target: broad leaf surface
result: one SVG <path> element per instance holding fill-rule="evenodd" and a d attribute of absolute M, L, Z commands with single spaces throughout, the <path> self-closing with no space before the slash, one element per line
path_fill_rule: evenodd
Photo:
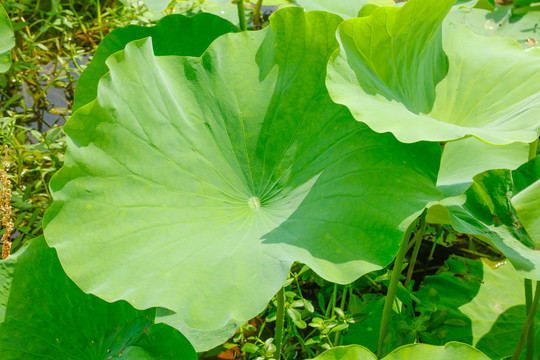
<path fill-rule="evenodd" d="M 95 99 L 97 94 L 98 82 L 109 70 L 105 62 L 110 55 L 123 49 L 131 41 L 148 37 L 152 37 L 154 54 L 159 56 L 172 55 L 200 56 L 217 37 L 229 32 L 237 32 L 238 30 L 234 25 L 218 16 L 202 13 L 190 18 L 180 15 L 173 15 L 167 16 L 160 20 L 157 25 L 153 27 L 129 26 L 117 29 L 106 36 L 98 48 L 90 64 L 82 74 L 77 83 L 73 108 L 73 112 Z M 180 329 L 198 351 L 208 350 L 224 342 L 233 335 L 240 324 L 233 321 L 229 323 L 222 328 L 211 332 L 202 332 L 191 329 L 177 317 L 171 316 L 163 318 L 158 315 L 155 322 L 164 321 Z"/>
<path fill-rule="evenodd" d="M 131 25 L 124 28 L 115 29 L 102 40 L 90 64 L 81 75 L 77 83 L 74 99 L 73 112 L 96 98 L 98 83 L 101 77 L 110 71 L 104 61 L 111 55 L 125 48 L 126 44 L 134 40 L 141 39 L 147 37 L 152 37 L 154 53 L 158 56 L 171 55 L 194 56 L 200 56 L 216 38 L 226 33 L 239 31 L 233 24 L 217 16 L 202 13 L 190 18 L 180 15 L 172 15 L 163 17 L 156 26 L 146 27 Z"/>
<path fill-rule="evenodd" d="M 535 182 L 520 192 L 512 198 L 511 203 L 515 210 L 521 222 L 537 247 L 540 247 L 540 180 L 536 180 Z"/>
<path fill-rule="evenodd" d="M 437 185 L 445 194 L 453 196 L 461 195 L 472 183 L 475 175 L 490 169 L 515 169 L 527 161 L 529 148 L 528 144 L 522 143 L 515 143 L 503 146 L 487 144 L 475 138 L 467 138 L 445 144 L 437 181 Z"/>
<path fill-rule="evenodd" d="M 419 359 L 442 360 L 454 360 L 458 359 L 477 360 L 490 360 L 488 357 L 469 345 L 456 342 L 452 342 L 442 346 L 436 346 L 424 344 L 414 344 L 401 346 L 380 360 L 402 360 Z M 377 358 L 372 352 L 361 346 L 355 345 L 349 346 L 339 346 L 326 351 L 313 360 L 376 360 Z"/>
<path fill-rule="evenodd" d="M 80 287 L 107 300 L 126 299 L 137 308 L 162 307 L 178 313 L 190 328 L 211 330 L 220 328 L 232 320 L 244 321 L 258 314 L 282 285 L 293 261 L 302 261 L 328 280 L 347 283 L 392 261 L 403 235 L 402 222 L 442 195 L 434 187 L 441 152 L 437 143 L 402 144 L 389 134 L 380 135 L 354 120 L 347 109 L 330 101 L 323 79 L 328 57 L 336 49 L 335 30 L 342 19 L 335 15 L 289 7 L 273 14 L 270 27 L 262 31 L 224 35 L 214 42 L 201 59 L 175 56 L 155 57 L 150 39 L 133 42 L 107 60 L 111 72 L 100 81 L 97 100 L 78 110 L 64 128 L 69 137 L 66 165 L 52 180 L 55 202 L 46 215 L 46 238 L 57 249 L 64 268 Z"/>
<path fill-rule="evenodd" d="M 207 351 L 214 348 L 219 345 L 224 343 L 235 334 L 238 329 L 244 322 L 232 319 L 219 329 L 207 330 L 208 331 L 194 329 L 190 327 L 183 321 L 181 316 L 167 309 L 157 308 L 155 322 L 158 323 L 165 323 L 177 329 L 181 330 L 182 334 L 186 337 L 193 346 L 197 352 Z"/>
<path fill-rule="evenodd" d="M 483 35 L 510 37 L 516 39 L 522 47 L 529 48 L 535 45 L 540 47 L 540 12 L 529 12 L 523 15 L 517 16 L 512 16 L 512 6 L 500 6 L 494 12 L 479 9 L 461 8 L 452 10 L 447 17 L 449 21 L 464 25 Z M 535 40 L 532 44 L 530 39 Z"/>
<path fill-rule="evenodd" d="M 150 10 L 158 12 L 161 11 L 165 10 L 171 2 L 171 0 L 143 0 L 143 1 Z"/>
<path fill-rule="evenodd" d="M 150 355 L 144 359 L 161 359 L 166 358 L 197 359 L 196 354 L 189 342 L 177 331 L 166 325 L 153 325 L 154 310 L 138 311 L 125 302 L 108 303 L 92 295 L 85 294 L 65 275 L 59 262 L 55 250 L 48 247 L 43 237 L 33 240 L 15 254 L 0 262 L 0 281 L 2 285 L 0 292 L 0 352 L 3 360 L 74 359 L 104 360 L 118 355 L 127 347 L 135 345 L 146 351 Z M 136 357 L 122 355 L 126 359 L 135 359 Z"/>
<path fill-rule="evenodd" d="M 361 300 L 356 297 L 356 306 L 349 305 L 349 309 L 353 314 L 355 316 L 362 315 L 361 320 L 354 323 L 349 324 L 347 332 L 343 337 L 343 345 L 360 345 L 376 353 L 378 346 L 378 341 L 385 299 L 385 297 L 371 296 Z M 389 347 L 392 346 L 396 347 L 400 344 L 392 340 L 391 333 L 385 341 Z M 392 317 L 390 321 L 392 327 Z"/>
<path fill-rule="evenodd" d="M 471 344 L 493 359 L 499 359 L 512 355 L 517 345 L 518 337 L 526 317 L 523 279 L 510 264 L 500 264 L 495 268 L 480 260 L 473 260 L 457 257 L 447 260 L 448 270 L 437 275 L 427 277 L 417 294 L 422 304 L 417 306 L 417 311 L 423 311 L 429 302 L 430 292 L 436 292 L 437 299 L 441 302 L 436 307 L 441 310 L 448 310 L 446 321 L 450 324 L 464 323 L 464 326 L 446 325 L 446 336 L 443 341 L 458 341 Z M 536 342 L 540 343 L 540 314 L 536 314 L 535 331 Z M 540 349 L 536 349 L 536 353 L 540 353 Z"/>
<path fill-rule="evenodd" d="M 330 12 L 338 15 L 344 19 L 354 18 L 357 17 L 363 6 L 367 4 L 371 4 L 383 6 L 384 5 L 393 5 L 396 3 L 392 0 L 298 0 L 297 5 L 304 7 L 306 11 L 319 10 Z"/>
<path fill-rule="evenodd" d="M 327 84 L 333 100 L 348 107 L 358 121 L 364 122 L 377 132 L 391 132 L 402 142 L 414 142 L 422 140 L 444 141 L 473 136 L 491 144 L 507 144 L 518 141 L 531 143 L 538 135 L 540 121 L 537 115 L 540 107 L 540 49 L 534 49 L 525 52 L 514 39 L 482 36 L 463 26 L 449 22 L 444 25 L 444 38 L 442 32 L 442 22 L 454 1 L 411 0 L 401 8 L 383 7 L 376 10 L 369 16 L 345 21 L 339 28 L 340 47 L 329 64 Z"/>
<path fill-rule="evenodd" d="M 534 280 L 540 280 L 540 243 L 536 242 L 537 234 L 532 237 L 526 231 L 519 216 L 512 205 L 513 197 L 535 182 L 540 178 L 540 156 L 521 166 L 516 170 L 490 170 L 475 176 L 473 185 L 466 191 L 466 202 L 461 206 L 447 206 L 452 226 L 458 231 L 474 235 L 491 243 L 501 251 L 510 261 L 521 275 Z M 539 198 L 540 194 L 537 187 L 533 186 L 528 197 Z M 530 221 L 530 213 L 526 210 L 526 222 Z"/>
<path fill-rule="evenodd" d="M 217 2 L 205 0 L 199 7 L 202 12 L 210 13 L 223 18 L 236 25 L 239 26 L 239 21 L 237 5 L 231 2 L 224 1 L 226 3 L 221 2 Z"/>
<path fill-rule="evenodd" d="M 15 44 L 14 34 L 8 14 L 0 3 L 0 73 L 4 73 L 8 71 L 11 65 L 11 50 Z"/>

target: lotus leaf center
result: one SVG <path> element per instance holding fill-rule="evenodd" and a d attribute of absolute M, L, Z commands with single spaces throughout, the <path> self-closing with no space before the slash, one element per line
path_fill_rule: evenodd
<path fill-rule="evenodd" d="M 259 198 L 255 196 L 253 197 L 251 197 L 248 201 L 248 203 L 252 211 L 256 211 L 261 207 L 261 203 Z"/>

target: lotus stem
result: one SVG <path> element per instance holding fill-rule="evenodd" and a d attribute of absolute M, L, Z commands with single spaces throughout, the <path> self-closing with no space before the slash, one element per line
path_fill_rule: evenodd
<path fill-rule="evenodd" d="M 387 294 L 383 311 L 378 346 L 378 356 L 382 358 L 384 345 L 384 341 L 387 335 L 390 319 L 392 314 L 392 310 L 400 277 L 403 263 L 412 231 L 416 224 L 415 220 L 408 228 L 405 233 L 398 253 L 396 257 Z"/>
<path fill-rule="evenodd" d="M 529 331 L 534 321 L 535 315 L 539 305 L 540 299 L 540 282 L 536 282 L 536 287 L 534 299 L 531 305 L 530 311 L 528 313 L 526 320 L 522 329 L 519 341 L 514 354 L 511 360 L 517 360 L 522 352 L 525 342 L 528 337 Z M 533 353 L 531 353 L 530 358 L 531 360 L 533 357 Z M 526 355 L 529 356 L 529 354 Z M 529 359 L 529 357 L 526 358 Z"/>
<path fill-rule="evenodd" d="M 239 22 L 239 26 L 242 31 L 247 31 L 247 26 L 245 12 L 244 5 L 244 1 L 242 0 L 237 0 L 237 7 Z"/>
<path fill-rule="evenodd" d="M 532 360 L 534 353 L 534 322 L 532 322 L 528 330 L 527 337 L 526 356 L 526 360 Z M 525 291 L 526 313 L 528 315 L 531 311 L 533 299 L 532 286 L 532 280 L 528 279 L 524 279 Z"/>
<path fill-rule="evenodd" d="M 421 216 L 419 222 L 420 220 L 420 228 L 415 234 L 413 239 L 413 243 L 415 244 L 411 258 L 408 268 L 406 279 L 404 286 L 407 287 L 412 277 L 414 270 L 415 265 L 419 251 L 425 231 L 426 225 L 425 216 L 426 218 L 426 212 L 424 211 Z"/>
<path fill-rule="evenodd" d="M 258 29 L 262 28 L 262 16 L 261 12 L 262 4 L 263 0 L 258 0 L 253 13 L 253 23 L 255 28 Z"/>
<path fill-rule="evenodd" d="M 534 321 L 532 321 L 528 329 L 527 336 L 526 356 L 526 360 L 533 360 L 534 354 L 535 343 L 534 334 Z M 526 278 L 524 281 L 525 292 L 526 312 L 528 315 L 531 311 L 533 298 L 532 287 L 532 280 Z M 538 142 L 538 138 L 529 144 L 529 148 L 528 159 L 529 161 L 535 158 L 537 150 Z M 538 281 L 537 286 L 538 288 Z"/>
<path fill-rule="evenodd" d="M 275 355 L 276 360 L 280 360 L 281 356 L 281 351 L 283 334 L 284 320 L 285 296 L 284 286 L 278 292 L 276 296 L 277 298 L 277 308 L 276 321 L 275 334 L 276 356 Z"/>
<path fill-rule="evenodd" d="M 13 230 L 14 224 L 11 220 L 11 213 L 12 209 L 11 204 L 11 183 L 7 176 L 7 172 L 9 168 L 9 162 L 7 161 L 8 153 L 8 146 L 6 144 L 4 150 L 4 158 L 2 164 L 0 167 L 0 205 L 1 225 L 6 229 L 1 239 L 2 249 L 2 259 L 6 259 L 10 255 L 11 245 L 10 236 Z"/>

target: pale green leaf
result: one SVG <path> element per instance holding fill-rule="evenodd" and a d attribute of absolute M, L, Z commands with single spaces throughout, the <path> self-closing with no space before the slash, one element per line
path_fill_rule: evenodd
<path fill-rule="evenodd" d="M 158 56 L 174 55 L 193 56 L 201 56 L 210 44 L 218 37 L 226 33 L 239 31 L 234 25 L 218 16 L 202 13 L 189 18 L 182 15 L 172 15 L 162 18 L 155 27 L 145 27 L 132 25 L 114 30 L 102 40 L 90 63 L 78 80 L 74 96 L 73 112 L 96 98 L 98 83 L 101 77 L 106 74 L 109 70 L 105 62 L 110 55 L 125 48 L 126 44 L 134 40 L 141 39 L 147 37 L 152 37 L 154 54 Z"/>
<path fill-rule="evenodd" d="M 302 261 L 328 280 L 347 283 L 392 261 L 403 236 L 402 222 L 442 195 L 434 187 L 440 156 L 439 144 L 402 144 L 389 134 L 379 135 L 353 119 L 347 109 L 331 102 L 323 81 L 328 57 L 337 47 L 335 31 L 341 19 L 335 15 L 289 7 L 274 13 L 269 27 L 262 31 L 228 34 L 218 38 L 201 58 L 154 55 L 151 39 L 132 42 L 106 60 L 111 72 L 100 80 L 97 99 L 77 111 L 64 128 L 69 137 L 66 164 L 50 184 L 56 200 L 45 216 L 47 242 L 57 248 L 62 265 L 80 287 L 107 300 L 126 299 L 138 309 L 157 306 L 172 310 L 190 328 L 216 331 L 232 321 L 245 321 L 260 313 L 284 282 L 293 261 Z"/>
<path fill-rule="evenodd" d="M 162 11 L 164 11 L 171 2 L 171 0 L 142 0 L 147 6 L 150 10 L 157 12 Z"/>
<path fill-rule="evenodd" d="M 538 248 L 540 248 L 540 180 L 536 180 L 535 182 L 520 192 L 512 198 L 511 202 L 521 222 Z"/>
<path fill-rule="evenodd" d="M 412 344 L 399 347 L 380 360 L 404 360 L 419 359 L 442 360 L 455 360 L 459 359 L 476 360 L 490 360 L 488 357 L 469 345 L 456 342 L 451 342 L 443 346 L 436 346 L 425 344 Z M 335 347 L 324 352 L 313 360 L 376 360 L 377 358 L 372 352 L 361 346 L 355 345 Z"/>
<path fill-rule="evenodd" d="M 445 189 L 445 193 L 449 195 L 461 195 L 471 184 L 475 175 L 487 170 L 494 169 L 515 169 L 524 163 L 528 161 L 528 144 L 522 143 L 515 143 L 503 146 L 486 144 L 475 138 L 467 138 L 445 144 L 437 182 L 437 187 Z M 450 191 L 452 187 L 455 191 Z"/>
<path fill-rule="evenodd" d="M 512 6 L 500 6 L 494 12 L 478 9 L 473 9 L 461 8 L 451 11 L 446 20 L 464 25 L 483 35 L 510 37 L 516 39 L 521 46 L 525 48 L 530 48 L 533 46 L 540 47 L 540 12 L 529 12 L 525 14 L 517 16 L 512 16 Z"/>
<path fill-rule="evenodd" d="M 371 4 L 382 6 L 387 5 L 393 5 L 396 3 L 392 0 L 297 0 L 297 5 L 304 7 L 306 11 L 317 10 L 325 11 L 337 14 L 344 19 L 356 18 L 364 5 Z"/>
<path fill-rule="evenodd" d="M 442 21 L 454 1 L 410 0 L 402 8 L 386 7 L 377 9 L 370 16 L 344 21 L 339 28 L 340 49 L 329 63 L 327 84 L 333 100 L 348 107 L 358 121 L 364 122 L 377 132 L 391 132 L 402 142 L 454 140 L 473 135 L 485 142 L 500 145 L 515 142 L 532 142 L 538 135 L 540 120 L 537 115 L 540 110 L 540 49 L 524 51 L 514 39 L 481 36 L 464 26 L 450 22 L 445 23 L 443 36 Z"/>

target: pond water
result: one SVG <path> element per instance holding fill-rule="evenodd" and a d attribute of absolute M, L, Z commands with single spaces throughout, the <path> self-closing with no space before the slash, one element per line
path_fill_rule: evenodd
<path fill-rule="evenodd" d="M 74 86 L 83 68 L 91 59 L 90 53 L 76 56 L 77 65 L 72 59 L 57 59 L 39 67 L 32 76 L 21 77 L 21 80 L 14 80 L 7 88 L 6 96 L 0 97 L 0 103 L 4 103 L 4 110 L 10 115 L 22 115 L 22 125 L 42 132 L 54 127 L 63 125 L 71 113 L 70 111 L 73 99 Z"/>

